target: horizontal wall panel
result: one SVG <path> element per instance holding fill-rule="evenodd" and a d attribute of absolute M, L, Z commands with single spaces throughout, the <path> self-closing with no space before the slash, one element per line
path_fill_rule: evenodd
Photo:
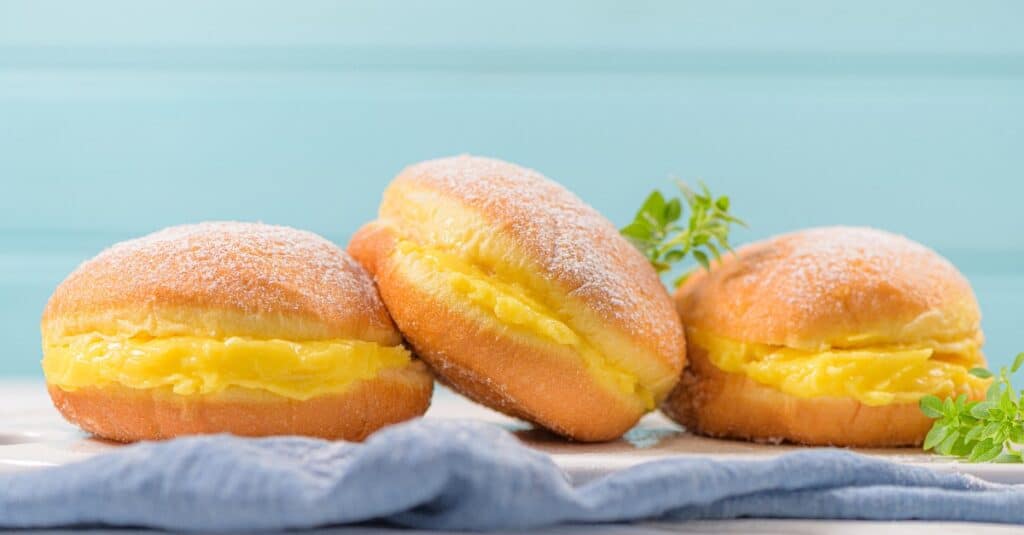
<path fill-rule="evenodd" d="M 536 167 L 562 182 L 617 221 L 627 221 L 636 203 L 654 186 L 671 186 L 669 176 L 703 180 L 735 197 L 737 207 L 752 223 L 751 237 L 825 223 L 870 224 L 906 233 L 935 247 L 1024 250 L 1024 224 L 1017 211 L 1024 191 L 1024 79 L 843 79 L 650 75 L 346 74 L 275 76 L 169 75 L 165 73 L 63 73 L 0 75 L 0 172 L 7 194 L 0 198 L 0 229 L 35 228 L 141 232 L 178 222 L 215 218 L 258 219 L 295 225 L 326 233 L 349 232 L 371 216 L 384 183 L 407 163 L 430 157 L 466 152 L 498 156 Z"/>
<path fill-rule="evenodd" d="M 536 0 L 504 1 L 452 0 L 341 0 L 223 0 L 212 2 L 169 0 L 94 0 L 86 3 L 67 0 L 0 0 L 0 46 L 11 45 L 168 45 L 173 46 L 248 45 L 300 46 L 317 45 L 408 47 L 453 46 L 469 48 L 584 47 L 690 50 L 814 50 L 822 52 L 1024 54 L 1020 25 L 1024 5 L 1014 0 L 982 0 L 970 2 L 951 0 L 866 0 L 845 3 L 810 0 L 629 1 L 613 0 Z"/>

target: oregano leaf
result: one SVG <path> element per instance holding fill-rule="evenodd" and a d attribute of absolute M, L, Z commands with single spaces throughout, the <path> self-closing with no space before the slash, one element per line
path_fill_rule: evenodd
<path fill-rule="evenodd" d="M 729 213 L 731 202 L 728 196 L 713 197 L 707 186 L 701 182 L 696 191 L 684 183 L 678 182 L 681 197 L 668 198 L 656 189 L 648 195 L 630 223 L 619 230 L 651 263 L 658 273 L 664 273 L 691 256 L 702 269 L 711 269 L 711 259 L 719 260 L 722 256 L 720 248 L 732 251 L 728 241 L 731 225 L 747 226 L 743 221 Z M 677 287 L 686 279 L 685 275 L 675 281 Z"/>

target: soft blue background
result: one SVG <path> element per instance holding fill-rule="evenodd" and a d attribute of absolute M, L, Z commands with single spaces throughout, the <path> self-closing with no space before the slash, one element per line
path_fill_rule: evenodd
<path fill-rule="evenodd" d="M 373 215 L 382 187 L 404 164 L 462 151 L 497 156 L 537 168 L 568 186 L 620 224 L 625 222 L 651 187 L 668 187 L 670 176 L 705 179 L 715 190 L 732 194 L 736 210 L 753 225 L 739 242 L 805 226 L 840 223 L 871 225 L 907 234 L 947 254 L 972 280 L 983 305 L 991 360 L 1002 364 L 1024 346 L 1019 304 L 1024 296 L 1024 220 L 1020 213 L 1024 181 L 1024 2 L 757 1 L 673 2 L 535 1 L 352 2 L 0 1 L 0 335 L 5 341 L 0 374 L 38 376 L 38 317 L 51 290 L 77 264 L 113 242 L 177 223 L 214 219 L 260 220 L 311 229 L 344 244 L 352 231 Z"/>

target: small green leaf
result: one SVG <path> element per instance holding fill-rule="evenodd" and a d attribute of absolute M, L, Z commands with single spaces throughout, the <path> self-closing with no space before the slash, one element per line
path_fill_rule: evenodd
<path fill-rule="evenodd" d="M 989 378 L 993 376 L 992 372 L 988 369 L 979 367 L 969 369 L 968 373 L 976 377 L 983 378 Z"/>
<path fill-rule="evenodd" d="M 950 450 L 950 454 L 956 456 L 961 457 L 965 457 L 969 455 L 972 449 L 973 443 L 969 443 L 961 438 L 961 439 L 954 443 Z"/>
<path fill-rule="evenodd" d="M 971 462 L 986 462 L 996 458 L 1003 450 L 1002 443 L 997 443 L 991 439 L 976 443 L 971 449 L 968 459 Z"/>
<path fill-rule="evenodd" d="M 716 201 L 716 207 L 723 212 L 728 212 L 730 204 L 730 200 L 728 196 L 720 196 Z"/>
<path fill-rule="evenodd" d="M 664 222 L 665 203 L 665 199 L 661 191 L 655 190 L 646 198 L 638 213 L 647 214 L 654 217 L 660 222 Z"/>
<path fill-rule="evenodd" d="M 993 422 L 984 426 L 982 431 L 981 436 L 985 438 L 993 438 L 999 433 L 1002 428 L 1002 424 L 998 422 Z"/>
<path fill-rule="evenodd" d="M 627 237 L 634 238 L 641 240 L 648 240 L 651 236 L 651 229 L 647 224 L 635 221 L 620 230 L 620 233 Z"/>
<path fill-rule="evenodd" d="M 982 452 L 979 456 L 974 459 L 974 462 L 989 462 L 997 458 L 1002 454 L 1004 449 L 1003 444 L 1000 442 L 994 444 L 989 450 Z"/>
<path fill-rule="evenodd" d="M 1019 370 L 1024 363 L 1024 352 L 1017 355 L 1011 367 L 1011 372 L 1015 373 Z"/>
<path fill-rule="evenodd" d="M 993 443 L 992 439 L 986 439 L 974 443 L 970 449 L 968 456 L 968 462 L 975 462 L 976 456 L 980 454 L 984 451 L 986 451 L 992 447 Z"/>
<path fill-rule="evenodd" d="M 677 221 L 681 216 L 682 212 L 681 201 L 677 198 L 673 198 L 672 200 L 665 204 L 664 211 L 664 220 L 669 223 Z"/>
<path fill-rule="evenodd" d="M 969 411 L 970 415 L 976 418 L 981 419 L 988 417 L 991 410 L 997 406 L 994 402 L 986 401 L 974 404 Z"/>
<path fill-rule="evenodd" d="M 985 428 L 977 426 L 973 426 L 964 436 L 964 440 L 970 442 L 974 442 L 982 439 L 984 437 L 982 435 Z"/>
<path fill-rule="evenodd" d="M 710 271 L 710 263 L 708 258 L 706 254 L 700 251 L 694 250 L 692 253 L 695 258 L 701 266 Z"/>
<path fill-rule="evenodd" d="M 951 455 L 954 446 L 960 438 L 960 433 L 956 431 L 949 431 L 946 435 L 934 448 L 936 451 L 944 455 Z"/>
<path fill-rule="evenodd" d="M 677 262 L 685 257 L 686 253 L 680 249 L 674 249 L 667 252 L 664 256 L 665 262 L 669 263 L 673 263 Z"/>
<path fill-rule="evenodd" d="M 948 437 L 950 432 L 950 428 L 939 423 L 936 423 L 926 436 L 923 445 L 923 449 L 930 450 L 934 448 Z"/>
<path fill-rule="evenodd" d="M 661 214 L 654 214 L 647 212 L 641 212 L 637 217 L 637 221 L 648 226 L 652 231 L 652 235 L 660 235 L 664 233 L 664 223 L 660 219 Z"/>
<path fill-rule="evenodd" d="M 999 408 L 1003 410 L 1006 414 L 1011 414 L 1015 413 L 1017 408 L 1016 403 L 1012 396 L 1011 391 L 1005 389 L 1001 394 L 999 402 Z"/>
<path fill-rule="evenodd" d="M 943 415 L 942 402 L 937 396 L 931 395 L 927 395 L 922 397 L 919 403 L 922 411 L 927 417 L 935 419 L 940 417 Z"/>

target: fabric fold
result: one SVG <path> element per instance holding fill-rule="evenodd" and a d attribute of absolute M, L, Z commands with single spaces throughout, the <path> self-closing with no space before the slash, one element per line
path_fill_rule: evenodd
<path fill-rule="evenodd" d="M 299 529 L 377 520 L 417 528 L 490 530 L 532 528 L 567 522 L 599 523 L 654 519 L 720 519 L 745 517 L 869 519 L 882 520 L 909 519 L 1024 523 L 1024 489 L 984 482 L 973 477 L 892 463 L 836 449 L 807 450 L 764 460 L 663 459 L 623 470 L 576 487 L 550 457 L 525 446 L 501 428 L 480 422 L 419 420 L 387 428 L 360 445 L 292 437 L 249 439 L 223 435 L 185 438 L 157 443 L 142 443 L 65 466 L 0 475 L 0 528 L 65 527 L 80 525 L 129 526 L 198 531 L 238 531 Z"/>

